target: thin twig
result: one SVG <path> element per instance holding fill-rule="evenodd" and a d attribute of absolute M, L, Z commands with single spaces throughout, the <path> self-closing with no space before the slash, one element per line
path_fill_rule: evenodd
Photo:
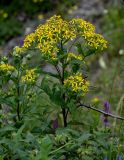
<path fill-rule="evenodd" d="M 60 77 L 61 77 L 61 72 L 58 66 L 56 64 L 55 67 Z"/>
<path fill-rule="evenodd" d="M 108 113 L 104 111 L 94 108 L 94 107 L 83 104 L 80 104 L 76 107 L 84 107 L 95 111 L 103 114 L 106 116 L 110 116 L 110 117 L 122 120 L 124 120 L 124 118 L 119 116 L 114 115 L 110 113 Z"/>
<path fill-rule="evenodd" d="M 72 43 L 69 48 L 68 51 L 69 53 L 71 50 L 71 49 L 76 41 L 81 37 L 77 37 Z"/>
<path fill-rule="evenodd" d="M 59 80 L 61 83 L 62 81 L 62 79 L 61 72 L 58 66 L 56 65 L 54 65 L 55 68 L 57 72 L 60 79 Z"/>

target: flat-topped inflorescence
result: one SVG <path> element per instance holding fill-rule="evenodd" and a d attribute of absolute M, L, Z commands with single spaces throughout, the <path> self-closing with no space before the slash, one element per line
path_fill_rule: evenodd
<path fill-rule="evenodd" d="M 81 73 L 77 73 L 73 75 L 68 77 L 69 78 L 65 79 L 64 84 L 65 86 L 71 88 L 72 91 L 75 92 L 82 92 L 82 95 L 86 93 L 87 92 L 88 92 L 90 84 L 89 81 L 88 81 L 84 78 L 83 77 Z"/>
<path fill-rule="evenodd" d="M 25 41 L 24 39 L 24 44 L 22 47 L 23 49 L 27 49 L 31 48 L 40 50 L 41 53 L 43 57 L 47 58 L 45 59 L 50 59 L 54 61 L 58 59 L 57 55 L 59 54 L 61 44 L 65 44 L 76 39 L 78 37 L 82 37 L 86 42 L 88 47 L 92 48 L 96 50 L 102 50 L 105 48 L 107 48 L 107 42 L 102 35 L 95 33 L 95 27 L 90 23 L 80 18 L 75 18 L 70 21 L 66 21 L 61 18 L 61 16 L 56 16 L 56 15 L 47 20 L 45 24 L 42 24 L 38 26 L 34 32 L 26 36 Z"/>

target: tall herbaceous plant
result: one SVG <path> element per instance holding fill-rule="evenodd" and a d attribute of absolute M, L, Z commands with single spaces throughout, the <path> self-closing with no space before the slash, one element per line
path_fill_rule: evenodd
<path fill-rule="evenodd" d="M 53 103 L 58 106 L 58 113 L 62 118 L 63 126 L 66 127 L 71 117 L 71 112 L 72 108 L 77 106 L 83 100 L 87 93 L 90 89 L 90 82 L 84 74 L 83 76 L 83 69 L 88 58 L 87 57 L 93 54 L 98 53 L 107 48 L 107 42 L 102 35 L 95 33 L 95 27 L 90 23 L 84 20 L 79 18 L 75 18 L 69 21 L 64 20 L 59 16 L 55 15 L 48 20 L 43 24 L 39 25 L 34 32 L 26 36 L 24 43 L 22 47 L 15 47 L 12 53 L 12 57 L 11 64 L 9 64 L 8 59 L 4 57 L 1 60 L 0 68 L 1 84 L 1 88 L 2 94 L 1 94 L 9 105 L 14 107 L 16 114 L 16 119 L 21 120 L 26 112 L 30 106 L 30 95 L 35 102 L 34 88 L 36 90 L 40 90 L 49 96 Z M 29 52 L 38 53 L 42 61 L 44 61 L 46 65 L 50 64 L 50 66 L 54 67 L 54 72 L 47 71 L 43 71 L 41 66 L 34 63 L 36 65 L 30 65 L 28 62 L 28 58 L 31 57 L 31 53 Z M 39 99 L 43 98 L 39 91 L 38 93 Z M 52 84 L 44 83 L 48 81 L 52 81 Z"/>

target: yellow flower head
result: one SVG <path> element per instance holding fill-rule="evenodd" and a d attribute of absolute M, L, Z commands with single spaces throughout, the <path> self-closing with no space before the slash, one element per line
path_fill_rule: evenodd
<path fill-rule="evenodd" d="M 95 26 L 94 26 L 90 23 L 80 18 L 75 18 L 71 20 L 70 23 L 72 26 L 73 24 L 73 28 L 74 26 L 76 32 L 78 33 L 76 34 L 82 34 L 80 35 L 84 36 L 86 32 L 95 32 Z"/>
<path fill-rule="evenodd" d="M 15 69 L 14 66 L 8 64 L 2 63 L 4 64 L 0 64 L 0 70 L 5 72 L 9 71 L 13 71 Z"/>
<path fill-rule="evenodd" d="M 16 53 L 17 54 L 21 54 L 24 50 L 24 48 L 22 47 L 16 46 L 14 49 Z"/>
<path fill-rule="evenodd" d="M 27 35 L 24 41 L 23 49 L 24 48 L 29 48 L 35 40 L 35 33 L 30 33 L 32 34 Z"/>
<path fill-rule="evenodd" d="M 38 75 L 37 75 L 35 71 L 37 70 L 35 69 L 29 69 L 31 70 L 26 70 L 26 74 L 23 76 L 22 76 L 21 80 L 22 78 L 22 82 L 32 83 L 36 81 Z"/>
<path fill-rule="evenodd" d="M 76 31 L 78 35 L 82 36 L 86 41 L 89 44 L 87 45 L 95 49 L 99 49 L 104 50 L 102 49 L 107 48 L 107 42 L 102 35 L 95 33 L 95 27 L 90 23 L 84 20 L 79 18 L 80 19 L 72 19 L 72 21 L 70 23 L 74 26 Z"/>
<path fill-rule="evenodd" d="M 98 97 L 94 97 L 92 100 L 92 103 L 95 104 L 99 102 L 100 101 Z"/>
<path fill-rule="evenodd" d="M 65 44 L 69 41 L 71 41 L 78 37 L 82 37 L 87 43 L 88 46 L 93 48 L 96 49 L 100 49 L 102 50 L 107 47 L 107 42 L 100 34 L 96 34 L 95 31 L 95 27 L 90 23 L 80 18 L 75 19 L 75 18 L 70 21 L 66 21 L 61 18 L 61 16 L 56 16 L 56 15 L 47 20 L 45 24 L 42 24 L 38 26 L 34 33 L 29 34 L 25 39 L 24 42 L 23 48 L 25 48 L 27 49 L 32 46 L 33 47 L 34 45 L 35 49 L 39 49 L 42 55 L 43 56 L 47 59 L 55 60 L 56 59 L 60 49 L 60 45 L 61 43 Z M 81 59 L 81 57 L 77 57 L 77 59 Z"/>
<path fill-rule="evenodd" d="M 39 48 L 43 56 L 44 55 L 46 57 L 53 57 L 53 53 L 54 55 L 54 59 L 57 54 L 59 50 L 57 46 L 60 42 L 61 40 L 65 41 L 64 40 L 74 39 L 76 36 L 72 28 L 67 21 L 65 21 L 59 16 L 53 16 L 49 20 L 48 19 L 44 25 L 39 25 L 35 32 L 35 34 L 37 38 L 38 44 L 37 43 L 37 48 Z"/>
<path fill-rule="evenodd" d="M 85 36 L 87 42 L 89 46 L 96 49 L 99 49 L 104 50 L 102 49 L 107 48 L 107 42 L 103 37 L 102 35 L 94 33 L 91 34 L 87 36 L 86 34 L 86 38 Z"/>
<path fill-rule="evenodd" d="M 68 53 L 68 60 L 73 60 L 73 59 L 82 61 L 84 59 L 83 56 L 74 54 L 75 53 Z"/>
<path fill-rule="evenodd" d="M 7 14 L 4 10 L 0 10 L 0 17 L 4 19 L 6 19 L 8 16 L 8 12 Z"/>
<path fill-rule="evenodd" d="M 88 83 L 90 82 L 83 78 L 83 77 L 81 73 L 78 73 L 74 75 L 69 77 L 64 81 L 64 85 L 70 88 L 72 91 L 77 92 L 81 92 L 85 93 L 88 92 L 90 83 Z"/>

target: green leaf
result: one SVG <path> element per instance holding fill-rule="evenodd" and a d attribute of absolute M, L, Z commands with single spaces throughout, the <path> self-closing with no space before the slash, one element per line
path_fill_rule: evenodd
<path fill-rule="evenodd" d="M 1 96 L 0 100 L 0 104 L 6 104 L 10 106 L 13 106 L 13 103 L 11 101 L 7 100 L 7 96 L 5 99 L 4 97 L 2 98 Z"/>
<path fill-rule="evenodd" d="M 85 52 L 85 57 L 87 57 L 91 55 L 96 53 L 96 49 L 89 49 L 89 50 Z"/>
<path fill-rule="evenodd" d="M 82 48 L 81 43 L 76 43 L 76 47 L 79 54 L 82 54 L 85 58 L 85 54 Z"/>
<path fill-rule="evenodd" d="M 44 77 L 41 83 L 41 89 L 43 89 L 46 94 L 50 96 L 52 95 L 52 91 L 51 90 L 50 85 L 49 81 L 50 82 L 48 78 L 46 77 Z"/>
<path fill-rule="evenodd" d="M 50 160 L 50 158 L 49 154 L 52 148 L 52 142 L 49 136 L 47 134 L 41 141 L 41 146 L 40 151 L 36 157 L 35 160 Z"/>
<path fill-rule="evenodd" d="M 53 102 L 58 105 L 60 105 L 64 103 L 62 99 L 62 90 L 60 86 L 57 85 L 59 84 L 54 84 L 52 90 L 52 95 L 50 97 Z"/>
<path fill-rule="evenodd" d="M 77 139 L 78 143 L 82 143 L 88 141 L 86 140 L 90 140 L 88 139 L 93 135 L 88 133 L 82 135 Z"/>
<path fill-rule="evenodd" d="M 10 126 L 5 126 L 5 127 L 0 129 L 0 133 L 2 133 L 2 134 L 9 131 L 16 131 L 16 129 L 14 127 Z"/>

